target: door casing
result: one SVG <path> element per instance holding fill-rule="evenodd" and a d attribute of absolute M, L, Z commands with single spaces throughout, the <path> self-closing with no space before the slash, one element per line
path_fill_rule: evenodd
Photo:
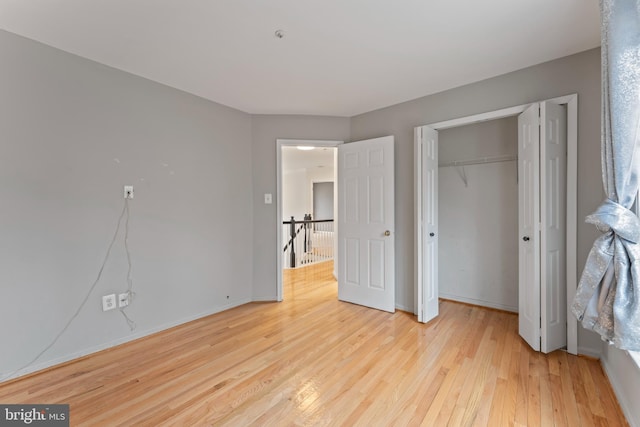
<path fill-rule="evenodd" d="M 577 284 L 577 149 L 578 94 L 573 94 L 537 102 L 548 101 L 567 106 L 567 146 L 566 231 L 567 250 L 566 257 L 566 265 L 567 305 L 571 304 L 575 295 Z M 424 305 L 423 297 L 427 292 L 423 278 L 425 273 L 421 255 L 423 253 L 425 240 L 424 229 L 421 224 L 423 200 L 421 181 L 423 166 L 421 156 L 421 145 L 419 127 L 415 127 L 414 156 L 415 161 L 414 169 L 415 245 L 414 291 L 415 299 L 414 309 L 419 321 L 423 321 Z M 425 125 L 435 130 L 439 130 L 518 115 L 524 111 L 531 103 Z M 568 308 L 567 313 L 567 351 L 571 354 L 578 354 L 577 337 L 578 325 Z"/>
<path fill-rule="evenodd" d="M 282 147 L 289 146 L 337 147 L 345 142 L 344 141 L 330 140 L 313 140 L 291 139 L 276 139 L 276 175 L 277 181 L 276 192 L 276 221 L 277 263 L 276 261 L 277 270 L 276 297 L 279 302 L 283 300 L 283 263 L 282 250 L 284 246 L 282 235 L 282 158 Z M 334 231 L 337 236 L 337 216 L 334 214 Z M 337 195 L 334 191 L 334 213 L 337 209 Z M 334 276 L 337 276 L 337 259 L 334 259 Z M 334 158 L 334 165 L 337 165 L 337 149 Z M 334 168 L 334 180 L 336 183 L 335 174 L 337 174 L 337 168 Z"/>

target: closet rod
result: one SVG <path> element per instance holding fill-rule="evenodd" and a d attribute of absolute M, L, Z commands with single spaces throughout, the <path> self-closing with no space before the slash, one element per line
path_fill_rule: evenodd
<path fill-rule="evenodd" d="M 485 157 L 460 161 L 455 161 L 446 163 L 442 163 L 437 166 L 441 167 L 462 166 L 501 162 L 513 161 L 517 160 L 517 156 L 513 155 L 508 156 L 503 156 Z"/>

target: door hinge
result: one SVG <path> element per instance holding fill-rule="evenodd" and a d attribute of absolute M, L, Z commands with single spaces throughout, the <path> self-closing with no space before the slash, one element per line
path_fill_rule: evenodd
<path fill-rule="evenodd" d="M 542 114 L 540 106 L 538 106 L 538 119 L 537 117 L 538 126 L 540 127 L 542 123 L 542 119 L 541 114 Z"/>

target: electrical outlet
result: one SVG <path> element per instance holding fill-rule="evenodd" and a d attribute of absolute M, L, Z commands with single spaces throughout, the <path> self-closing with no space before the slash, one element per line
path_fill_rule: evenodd
<path fill-rule="evenodd" d="M 118 307 L 121 308 L 125 307 L 129 305 L 129 294 L 128 292 L 126 293 L 122 293 L 118 295 Z"/>
<path fill-rule="evenodd" d="M 103 311 L 107 311 L 112 310 L 116 308 L 116 295 L 114 294 L 109 294 L 111 295 L 106 295 L 102 297 L 102 303 Z"/>
<path fill-rule="evenodd" d="M 127 199 L 133 199 L 134 197 L 134 190 L 132 185 L 125 185 L 124 188 L 124 198 Z"/>

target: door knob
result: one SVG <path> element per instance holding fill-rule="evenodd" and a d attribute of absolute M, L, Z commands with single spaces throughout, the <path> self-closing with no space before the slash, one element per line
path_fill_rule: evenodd
<path fill-rule="evenodd" d="M 434 232 L 430 232 L 429 234 L 431 237 L 435 236 L 435 233 Z"/>
<path fill-rule="evenodd" d="M 391 234 L 392 233 L 388 230 L 387 229 L 384 233 L 384 236 L 390 236 Z"/>
<path fill-rule="evenodd" d="M 528 241 L 531 239 L 527 236 L 524 236 L 523 239 L 523 241 L 527 242 Z"/>

